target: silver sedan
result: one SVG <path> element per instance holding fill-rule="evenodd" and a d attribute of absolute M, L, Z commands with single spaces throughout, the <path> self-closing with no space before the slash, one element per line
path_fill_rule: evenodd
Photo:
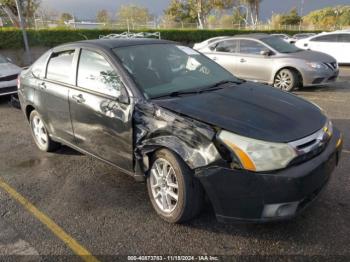
<path fill-rule="evenodd" d="M 286 91 L 291 91 L 295 88 L 304 86 L 321 85 L 336 81 L 339 71 L 337 61 L 332 57 L 323 53 L 304 50 L 298 48 L 282 40 L 277 37 L 265 34 L 253 34 L 230 37 L 217 38 L 213 41 L 207 41 L 194 45 L 194 48 L 203 53 L 221 65 L 237 77 L 248 80 L 269 84 Z"/>

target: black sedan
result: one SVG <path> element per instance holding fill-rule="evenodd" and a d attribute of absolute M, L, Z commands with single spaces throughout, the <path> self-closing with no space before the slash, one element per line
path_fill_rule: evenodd
<path fill-rule="evenodd" d="M 31 128 L 35 143 L 42 151 L 55 151 L 62 143 L 106 162 L 141 181 L 146 181 L 150 199 L 155 210 L 166 221 L 177 223 L 192 219 L 200 212 L 206 193 L 220 221 L 240 220 L 261 222 L 291 218 L 297 214 L 314 199 L 326 184 L 339 160 L 342 144 L 341 135 L 320 108 L 296 96 L 266 86 L 239 80 L 220 66 L 195 50 L 169 41 L 145 39 L 104 39 L 65 44 L 48 51 L 20 76 L 19 87 L 19 96 L 22 108 Z"/>

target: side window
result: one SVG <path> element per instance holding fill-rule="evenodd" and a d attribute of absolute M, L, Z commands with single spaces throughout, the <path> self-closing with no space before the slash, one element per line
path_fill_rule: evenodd
<path fill-rule="evenodd" d="M 122 83 L 119 76 L 103 56 L 95 52 L 83 49 L 81 52 L 79 61 L 78 72 L 77 85 L 80 87 L 104 94 L 116 97 L 120 97 L 122 94 L 126 96 L 126 92 Z"/>
<path fill-rule="evenodd" d="M 51 53 L 51 51 L 49 51 L 45 53 L 39 58 L 35 61 L 31 68 L 31 70 L 34 76 L 41 79 L 45 77 L 47 62 L 48 59 Z"/>
<path fill-rule="evenodd" d="M 219 42 L 216 47 L 216 51 L 219 52 L 223 52 L 236 53 L 237 47 L 237 41 L 233 40 L 226 40 Z"/>
<path fill-rule="evenodd" d="M 72 63 L 74 55 L 75 50 L 69 50 L 61 52 L 57 53 L 52 54 L 48 64 L 47 73 L 47 79 L 53 80 L 65 83 L 70 83 L 71 75 L 74 70 L 72 70 Z"/>
<path fill-rule="evenodd" d="M 315 42 L 337 42 L 338 35 L 334 34 L 329 34 L 331 35 L 325 35 L 316 37 L 311 39 L 310 41 Z"/>
<path fill-rule="evenodd" d="M 240 40 L 240 53 L 247 54 L 260 55 L 261 51 L 263 51 L 267 49 L 265 46 L 257 42 L 250 40 Z"/>
<path fill-rule="evenodd" d="M 350 34 L 340 34 L 338 37 L 338 41 L 344 43 L 350 43 Z"/>

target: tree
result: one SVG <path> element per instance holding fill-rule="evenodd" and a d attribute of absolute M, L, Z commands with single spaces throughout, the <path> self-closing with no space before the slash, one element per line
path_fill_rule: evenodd
<path fill-rule="evenodd" d="M 117 20 L 121 22 L 129 22 L 133 23 L 144 24 L 153 19 L 152 15 L 150 14 L 148 9 L 135 5 L 125 5 L 121 6 L 116 15 L 117 16 Z"/>
<path fill-rule="evenodd" d="M 318 10 L 316 10 L 310 13 L 303 18 L 303 23 L 307 25 L 315 26 L 320 27 L 327 29 L 332 29 L 337 27 L 348 26 L 350 25 L 350 5 L 344 5 L 346 6 L 341 6 L 329 7 Z"/>
<path fill-rule="evenodd" d="M 31 21 L 33 17 L 34 19 L 34 15 L 40 4 L 39 0 L 23 0 L 20 2 L 22 8 L 23 16 L 25 20 L 25 25 L 28 25 L 30 20 Z M 17 16 L 18 16 L 16 4 L 15 0 L 0 0 L 0 5 L 1 7 L 9 17 L 11 21 L 14 25 L 18 26 L 19 24 Z"/>
<path fill-rule="evenodd" d="M 197 17 L 192 17 L 190 13 L 190 6 L 188 2 L 189 1 L 186 1 L 172 0 L 166 10 L 164 10 L 164 13 L 167 20 L 171 20 L 178 23 L 182 22 L 183 23 L 195 23 L 197 19 L 195 18 Z"/>
<path fill-rule="evenodd" d="M 106 23 L 110 22 L 111 19 L 109 14 L 107 10 L 103 9 L 97 12 L 96 18 L 97 22 L 102 23 Z"/>
<path fill-rule="evenodd" d="M 261 0 L 242 0 L 242 3 L 246 5 L 247 5 L 248 8 L 250 12 L 251 25 L 256 26 L 259 21 L 260 15 L 260 3 L 263 1 Z"/>
<path fill-rule="evenodd" d="M 60 16 L 60 22 L 63 23 L 65 22 L 73 19 L 73 16 L 69 13 L 62 13 Z"/>
<path fill-rule="evenodd" d="M 282 25 L 300 25 L 301 21 L 302 23 L 302 18 L 298 15 L 297 11 L 294 7 L 289 13 L 281 14 L 273 14 L 271 18 L 270 23 L 274 28 L 279 28 L 281 24 Z"/>
<path fill-rule="evenodd" d="M 178 22 L 197 22 L 200 28 L 204 28 L 209 19 L 210 24 L 214 23 L 214 20 L 217 20 L 217 17 L 214 17 L 212 13 L 215 10 L 220 11 L 227 10 L 233 7 L 237 0 L 189 0 L 185 1 L 177 0 L 172 0 L 168 8 L 164 12 L 167 17 L 173 17 L 174 20 Z"/>
<path fill-rule="evenodd" d="M 282 15 L 281 17 L 281 21 L 280 21 L 282 25 L 299 25 L 302 19 L 298 14 L 296 8 L 294 8 L 287 14 Z"/>

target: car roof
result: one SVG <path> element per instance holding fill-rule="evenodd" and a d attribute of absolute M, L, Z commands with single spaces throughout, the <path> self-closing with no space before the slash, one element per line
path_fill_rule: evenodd
<path fill-rule="evenodd" d="M 171 41 L 165 40 L 146 38 L 119 38 L 117 39 L 101 39 L 87 40 L 79 41 L 61 45 L 56 48 L 61 48 L 69 46 L 93 46 L 102 48 L 107 49 L 111 49 L 120 47 L 124 47 L 140 45 L 162 44 L 167 44 L 176 43 Z"/>

